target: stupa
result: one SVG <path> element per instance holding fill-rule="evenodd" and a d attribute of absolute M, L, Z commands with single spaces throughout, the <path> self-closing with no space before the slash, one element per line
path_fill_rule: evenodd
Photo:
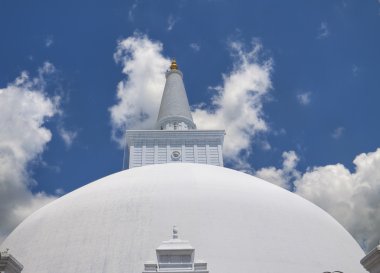
<path fill-rule="evenodd" d="M 129 169 L 107 176 L 65 195 L 35 212 L 22 222 L 6 239 L 1 245 L 2 249 L 9 248 L 12 254 L 24 266 L 23 273 L 118 273 L 171 272 L 250 273 L 254 272 L 277 273 L 292 273 L 296 272 L 317 273 L 339 271 L 346 273 L 365 273 L 359 261 L 364 257 L 364 253 L 352 236 L 335 220 L 323 210 L 303 198 L 270 183 L 250 175 L 223 167 L 222 151 L 224 130 L 197 131 L 192 117 L 183 82 L 183 76 L 176 63 L 173 62 L 166 75 L 166 84 L 156 125 L 152 130 L 126 132 L 129 152 Z M 174 224 L 180 229 L 181 238 L 174 238 L 163 243 L 170 235 Z"/>

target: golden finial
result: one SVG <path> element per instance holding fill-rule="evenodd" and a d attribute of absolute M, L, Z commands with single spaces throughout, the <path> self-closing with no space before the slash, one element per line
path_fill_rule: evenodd
<path fill-rule="evenodd" d="M 172 59 L 170 67 L 171 70 L 177 70 L 178 68 L 178 66 L 175 59 Z"/>

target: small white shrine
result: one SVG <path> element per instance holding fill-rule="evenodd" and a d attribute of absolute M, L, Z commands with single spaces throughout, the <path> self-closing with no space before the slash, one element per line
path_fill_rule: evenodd
<path fill-rule="evenodd" d="M 373 273 L 380 273 L 380 244 L 373 249 L 360 261 L 361 263 L 368 272 Z"/>
<path fill-rule="evenodd" d="M 0 273 L 19 273 L 21 272 L 23 268 L 22 264 L 13 257 L 8 251 L 8 249 L 4 250 L 6 251 L 0 251 Z"/>
<path fill-rule="evenodd" d="M 174 225 L 173 230 L 173 235 L 172 239 L 163 242 L 156 250 L 157 262 L 146 262 L 144 265 L 144 269 L 143 273 L 159 272 L 174 273 L 189 272 L 208 273 L 207 267 L 207 263 L 203 261 L 198 261 L 194 262 L 195 250 L 190 244 L 189 241 L 180 239 L 178 237 L 178 232 L 176 227 Z"/>

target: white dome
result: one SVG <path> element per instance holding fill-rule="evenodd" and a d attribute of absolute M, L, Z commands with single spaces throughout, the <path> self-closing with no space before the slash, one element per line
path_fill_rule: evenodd
<path fill-rule="evenodd" d="M 365 254 L 348 232 L 323 210 L 302 198 L 281 188 L 249 175 L 229 169 L 207 165 L 177 163 L 175 164 L 153 165 L 123 171 L 98 180 L 62 197 L 37 211 L 20 224 L 2 244 L 0 248 L 9 248 L 11 253 L 24 265 L 24 273 L 101 273 L 142 273 L 145 261 L 155 260 L 155 250 L 161 242 L 170 238 L 172 226 L 177 224 L 180 238 L 188 240 L 195 249 L 195 258 L 205 260 L 211 273 L 249 273 L 256 272 L 275 273 L 316 272 L 339 270 L 345 273 L 356 273 L 365 272 L 359 262 Z"/>

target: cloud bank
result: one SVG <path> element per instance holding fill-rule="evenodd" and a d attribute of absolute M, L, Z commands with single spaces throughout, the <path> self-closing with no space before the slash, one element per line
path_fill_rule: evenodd
<path fill-rule="evenodd" d="M 227 134 L 225 139 L 224 150 L 225 158 L 231 162 L 237 167 L 251 168 L 245 164 L 245 158 L 242 153 L 247 157 L 251 151 L 252 139 L 257 133 L 267 131 L 268 127 L 263 117 L 263 102 L 272 85 L 270 77 L 272 69 L 272 60 L 260 61 L 262 46 L 259 42 L 253 42 L 247 47 L 241 42 L 231 42 L 229 46 L 234 65 L 230 72 L 222 75 L 222 84 L 212 88 L 215 92 L 208 107 L 198 106 L 193 107 L 193 117 L 198 128 L 217 129 L 226 129 Z M 170 64 L 170 60 L 162 54 L 163 46 L 160 42 L 150 40 L 146 35 L 136 34 L 119 42 L 115 55 L 115 60 L 122 65 L 126 78 L 117 85 L 117 103 L 110 108 L 113 137 L 122 147 L 123 143 L 123 133 L 125 129 L 146 129 L 154 127 L 165 82 L 165 72 Z"/>
<path fill-rule="evenodd" d="M 163 45 L 159 42 L 149 40 L 147 36 L 139 34 L 135 35 L 123 40 L 119 41 L 114 58 L 116 62 L 122 65 L 126 78 L 120 82 L 117 87 L 117 103 L 109 109 L 111 116 L 112 136 L 122 147 L 123 143 L 124 131 L 127 129 L 146 129 L 153 128 L 157 118 L 161 98 L 165 82 L 165 72 L 170 64 L 170 60 L 162 55 Z"/>
<path fill-rule="evenodd" d="M 232 71 L 223 75 L 223 83 L 213 89 L 217 92 L 211 99 L 211 107 L 204 108 L 200 107 L 194 109 L 193 116 L 199 129 L 225 129 L 226 133 L 223 152 L 226 159 L 234 164 L 238 168 L 251 168 L 246 163 L 246 158 L 252 151 L 252 139 L 260 132 L 268 131 L 268 126 L 263 116 L 263 105 L 266 96 L 272 86 L 270 77 L 272 69 L 272 60 L 260 61 L 260 54 L 263 46 L 258 42 L 254 42 L 247 48 L 241 42 L 231 42 L 230 47 L 234 65 Z"/>
<path fill-rule="evenodd" d="M 260 169 L 257 173 L 257 175 L 273 183 L 288 189 L 294 184 L 294 192 L 300 195 L 321 207 L 339 221 L 355 238 L 363 248 L 368 251 L 377 245 L 380 238 L 380 204 L 379 200 L 380 196 L 380 148 L 373 152 L 360 154 L 354 158 L 355 171 L 351 172 L 348 168 L 341 164 L 330 165 L 310 168 L 302 175 L 296 168 L 298 158 L 294 151 L 287 152 L 283 154 L 284 162 L 283 166 L 280 170 L 273 167 Z M 291 158 L 288 154 L 292 154 Z"/>
<path fill-rule="evenodd" d="M 14 82 L 9 84 L 4 88 L 0 88 L 0 132 L 0 239 L 0 243 L 8 233 L 27 216 L 37 209 L 56 198 L 43 192 L 36 193 L 32 193 L 30 189 L 36 182 L 32 178 L 28 170 L 28 166 L 32 163 L 38 161 L 47 144 L 52 139 L 52 134 L 44 125 L 48 119 L 59 113 L 58 103 L 59 97 L 50 97 L 44 92 L 45 86 L 44 77 L 48 74 L 54 72 L 54 66 L 49 63 L 45 63 L 43 67 L 39 69 L 39 76 L 35 78 L 31 78 L 27 72 L 23 72 Z"/>

